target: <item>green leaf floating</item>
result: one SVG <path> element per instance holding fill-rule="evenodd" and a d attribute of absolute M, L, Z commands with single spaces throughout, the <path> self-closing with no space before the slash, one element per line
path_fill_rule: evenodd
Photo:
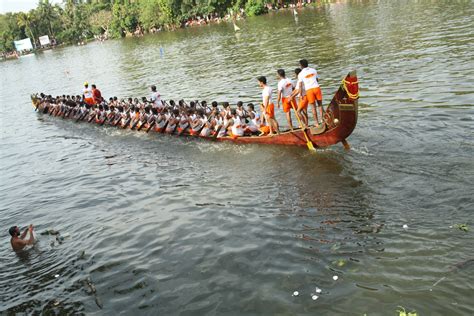
<path fill-rule="evenodd" d="M 465 232 L 468 232 L 469 228 L 468 228 L 467 224 L 457 224 L 453 226 Z"/>
<path fill-rule="evenodd" d="M 417 312 L 416 311 L 406 312 L 405 308 L 401 306 L 397 306 L 401 309 L 400 310 L 396 310 L 399 314 L 399 316 L 418 316 Z"/>

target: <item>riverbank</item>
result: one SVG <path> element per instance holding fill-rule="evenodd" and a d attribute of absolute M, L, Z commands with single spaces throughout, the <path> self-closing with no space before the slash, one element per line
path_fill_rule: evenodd
<path fill-rule="evenodd" d="M 153 1 L 144 3 L 142 8 L 140 1 L 131 3 L 117 4 L 105 4 L 101 5 L 84 3 L 80 4 L 68 3 L 64 8 L 58 5 L 53 5 L 48 2 L 40 2 L 38 8 L 26 13 L 14 13 L 0 14 L 0 23 L 4 29 L 4 36 L 0 37 L 0 50 L 5 55 L 10 55 L 15 49 L 13 41 L 29 37 L 33 42 L 33 47 L 40 47 L 38 36 L 46 33 L 53 42 L 71 45 L 94 39 L 105 40 L 109 38 L 140 36 L 149 33 L 155 33 L 163 31 L 172 31 L 182 28 L 239 21 L 247 16 L 261 15 L 278 8 L 258 0 L 250 0 L 242 7 L 237 8 L 225 7 L 194 11 L 186 13 L 175 14 L 166 18 L 162 15 L 156 15 L 161 4 Z M 312 0 L 307 3 L 290 4 L 282 4 L 281 9 L 313 5 Z"/>

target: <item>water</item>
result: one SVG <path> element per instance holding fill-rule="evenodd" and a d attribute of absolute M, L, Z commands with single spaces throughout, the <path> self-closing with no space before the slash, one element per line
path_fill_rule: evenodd
<path fill-rule="evenodd" d="M 55 313 L 182 315 L 300 315 L 328 314 L 381 315 L 394 314 L 399 305 L 423 315 L 472 315 L 474 202 L 473 65 L 474 5 L 469 1 L 390 2 L 337 3 L 301 10 L 296 21 L 290 11 L 249 19 L 239 24 L 243 32 L 235 35 L 231 23 L 79 47 L 67 47 L 1 63 L 1 142 L 0 213 L 3 236 L 0 246 L 0 312 Z M 349 140 L 354 149 L 347 153 L 339 145 L 313 154 L 305 149 L 268 146 L 244 146 L 198 141 L 98 127 L 35 114 L 30 104 L 29 93 L 42 91 L 54 94 L 79 93 L 84 80 L 97 84 L 105 96 L 147 96 L 150 83 L 158 86 L 165 98 L 259 101 L 259 91 L 255 77 L 265 74 L 275 86 L 275 70 L 281 67 L 290 71 L 303 56 L 320 69 L 325 102 L 330 99 L 345 72 L 357 68 L 361 87 L 359 124 Z M 39 243 L 32 249 L 17 255 L 11 250 L 6 230 L 12 225 L 23 225 L 35 224 Z M 61 244 L 39 233 L 50 228 L 72 235 Z M 467 223 L 469 232 L 463 232 L 452 225 Z M 316 286 L 322 289 L 317 300 L 311 300 Z"/>

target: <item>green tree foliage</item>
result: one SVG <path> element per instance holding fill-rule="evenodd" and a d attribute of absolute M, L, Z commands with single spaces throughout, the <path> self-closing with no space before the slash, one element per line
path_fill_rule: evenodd
<path fill-rule="evenodd" d="M 113 16 L 111 26 L 111 31 L 113 36 L 117 37 L 124 36 L 128 33 L 133 33 L 136 29 L 139 24 L 138 20 L 139 6 L 137 1 L 131 1 L 123 0 L 125 1 L 116 0 L 112 8 L 112 14 Z"/>
<path fill-rule="evenodd" d="M 10 13 L 6 13 L 8 14 L 0 15 L 0 50 L 4 52 L 14 50 L 14 45 L 13 41 L 19 39 L 24 38 L 25 35 L 22 29 L 18 27 L 18 20 L 17 15 Z"/>
<path fill-rule="evenodd" d="M 198 16 L 204 17 L 210 14 L 217 14 L 221 17 L 230 12 L 236 12 L 242 8 L 251 16 L 266 13 L 266 3 L 280 3 L 280 0 L 63 0 L 62 4 L 53 4 L 48 0 L 39 0 L 37 8 L 28 12 L 0 14 L 0 50 L 4 52 L 14 50 L 13 41 L 27 37 L 31 38 L 35 46 L 38 42 L 38 36 L 47 35 L 61 43 L 75 43 L 92 37 L 96 34 L 102 34 L 106 32 L 112 37 L 121 37 L 139 30 L 147 31 L 153 28 L 164 27 L 168 29 L 173 29 L 182 25 L 185 20 Z"/>
<path fill-rule="evenodd" d="M 265 2 L 262 0 L 248 0 L 246 3 L 245 7 L 245 11 L 247 15 L 252 16 L 260 15 L 265 13 L 267 9 L 266 10 Z"/>
<path fill-rule="evenodd" d="M 101 10 L 96 12 L 95 12 L 90 15 L 89 22 L 92 29 L 93 34 L 101 34 L 105 33 L 107 34 L 109 33 L 109 29 L 111 25 L 113 16 L 111 11 L 105 10 Z"/>

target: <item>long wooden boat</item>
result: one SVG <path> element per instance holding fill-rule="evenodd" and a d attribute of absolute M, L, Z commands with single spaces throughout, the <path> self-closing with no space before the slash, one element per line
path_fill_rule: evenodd
<path fill-rule="evenodd" d="M 308 137 L 310 142 L 317 148 L 324 148 L 341 142 L 347 150 L 349 146 L 346 140 L 354 130 L 357 123 L 358 109 L 358 79 L 355 71 L 352 71 L 343 79 L 338 89 L 334 95 L 330 103 L 325 110 L 323 124 L 320 124 L 319 128 L 312 127 L 305 130 L 297 129 L 282 132 L 278 135 L 253 136 L 231 137 L 206 137 L 182 133 L 178 136 L 183 136 L 193 138 L 201 138 L 213 141 L 224 141 L 242 144 L 259 144 L 282 145 L 306 147 L 308 142 L 306 136 Z M 33 107 L 38 107 L 38 100 L 32 97 Z M 96 123 L 94 119 L 92 123 Z M 140 130 L 145 132 L 145 129 Z"/>

